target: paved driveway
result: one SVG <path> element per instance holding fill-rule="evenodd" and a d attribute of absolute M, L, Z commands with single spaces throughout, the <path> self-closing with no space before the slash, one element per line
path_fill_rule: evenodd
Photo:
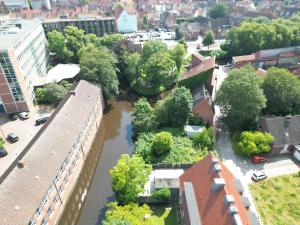
<path fill-rule="evenodd" d="M 11 143 L 7 142 L 4 147 L 8 153 L 7 157 L 0 158 L 0 177 L 4 173 L 11 164 L 26 146 L 31 140 L 42 126 L 35 126 L 35 120 L 42 116 L 46 115 L 50 115 L 52 113 L 53 109 L 45 107 L 35 107 L 29 114 L 30 118 L 26 120 L 22 120 L 18 119 L 14 121 L 10 121 L 6 115 L 0 115 L 0 124 L 2 132 L 0 132 L 0 136 L 5 139 L 8 133 L 15 133 L 19 136 L 19 141 L 15 143 Z"/>

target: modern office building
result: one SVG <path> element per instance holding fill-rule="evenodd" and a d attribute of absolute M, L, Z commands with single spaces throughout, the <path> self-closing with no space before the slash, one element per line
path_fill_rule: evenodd
<path fill-rule="evenodd" d="M 33 80 L 38 77 L 46 76 L 47 71 L 48 52 L 47 41 L 40 21 L 36 19 L 34 20 L 25 20 L 7 19 L 1 23 L 0 28 L 0 107 L 0 112 L 6 112 L 29 111 L 33 103 L 34 97 Z"/>
<path fill-rule="evenodd" d="M 51 19 L 43 21 L 43 27 L 45 31 L 46 35 L 49 31 L 56 30 L 62 32 L 67 26 L 72 25 L 84 30 L 86 34 L 87 34 L 91 33 L 96 35 L 101 36 L 105 34 L 110 34 L 116 32 L 115 25 L 115 19 L 111 17 L 106 17 L 108 18 L 87 18 L 65 19 Z"/>
<path fill-rule="evenodd" d="M 4 179 L 0 179 L 0 225 L 52 225 L 57 224 L 77 182 L 101 122 L 104 107 L 101 87 L 82 80 L 75 85 L 63 100 L 46 123 L 23 151 L 21 155 L 25 155 L 15 162 Z"/>

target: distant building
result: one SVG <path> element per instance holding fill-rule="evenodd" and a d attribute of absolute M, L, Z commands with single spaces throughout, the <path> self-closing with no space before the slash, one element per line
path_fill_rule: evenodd
<path fill-rule="evenodd" d="M 2 176 L 0 180 L 1 185 L 0 200 L 0 225 L 43 225 L 58 224 L 61 215 L 76 184 L 101 122 L 103 111 L 103 100 L 101 88 L 86 81 L 79 81 L 71 90 L 56 109 L 46 123 L 23 151 L 16 161 L 12 165 L 7 174 Z"/>
<path fill-rule="evenodd" d="M 136 32 L 137 30 L 137 15 L 131 12 L 131 13 L 127 10 L 122 8 L 120 8 L 115 11 L 116 24 L 118 32 L 123 33 L 127 33 Z"/>
<path fill-rule="evenodd" d="M 115 33 L 116 31 L 115 26 L 115 22 L 114 18 L 110 17 L 106 17 L 108 18 L 86 18 L 64 19 L 54 19 L 44 20 L 42 23 L 44 29 L 46 34 L 50 31 L 55 30 L 62 32 L 67 26 L 72 25 L 84 30 L 86 34 L 92 33 L 93 34 L 100 36 L 107 34 Z"/>
<path fill-rule="evenodd" d="M 249 225 L 260 224 L 254 222 L 258 220 L 251 207 L 247 194 L 243 194 L 244 190 L 241 181 L 234 177 L 232 173 L 228 170 L 222 162 L 210 154 L 186 170 L 179 178 L 180 188 L 180 201 L 181 215 L 184 225 Z"/>
<path fill-rule="evenodd" d="M 6 21 L 2 21 L 0 28 L 0 105 L 0 112 L 6 112 L 29 111 L 33 103 L 34 97 L 33 80 L 37 77 L 41 77 L 46 76 L 47 69 L 48 53 L 47 41 L 41 24 L 39 20 L 17 20 L 7 19 Z"/>
<path fill-rule="evenodd" d="M 6 8 L 10 10 L 19 9 L 29 8 L 29 1 L 25 0 L 0 0 L 3 1 Z M 51 7 L 50 0 L 32 0 L 31 5 L 32 8 L 35 9 L 39 9 L 44 8 L 48 10 L 51 10 Z"/>

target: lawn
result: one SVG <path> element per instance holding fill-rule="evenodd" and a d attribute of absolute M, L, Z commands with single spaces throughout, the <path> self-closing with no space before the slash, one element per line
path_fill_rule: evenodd
<path fill-rule="evenodd" d="M 262 221 L 264 225 L 295 225 L 300 224 L 300 184 L 300 173 L 291 175 L 278 177 L 268 179 L 262 182 L 256 183 L 250 185 L 250 189 L 253 195 L 257 209 L 260 214 Z"/>
<path fill-rule="evenodd" d="M 152 207 L 153 213 L 153 215 L 150 220 L 152 225 L 179 225 L 177 221 L 176 210 L 175 206 L 164 207 L 162 206 Z"/>

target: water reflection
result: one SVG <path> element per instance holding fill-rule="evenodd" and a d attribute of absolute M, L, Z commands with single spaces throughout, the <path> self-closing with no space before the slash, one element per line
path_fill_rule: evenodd
<path fill-rule="evenodd" d="M 109 102 L 109 106 L 107 111 L 103 118 L 102 123 L 101 131 L 98 132 L 95 143 L 102 142 L 103 144 L 94 145 L 88 157 L 90 161 L 87 160 L 86 167 L 82 173 L 62 218 L 60 224 L 61 225 L 91 225 L 100 224 L 104 217 L 105 211 L 105 204 L 109 201 L 114 201 L 115 198 L 111 189 L 111 179 L 108 171 L 115 165 L 121 154 L 126 153 L 132 153 L 133 149 L 133 143 L 131 137 L 132 134 L 131 119 L 132 104 L 127 101 L 114 101 Z M 85 200 L 82 204 L 80 200 L 85 196 Z M 77 211 L 71 210 L 76 209 Z"/>

